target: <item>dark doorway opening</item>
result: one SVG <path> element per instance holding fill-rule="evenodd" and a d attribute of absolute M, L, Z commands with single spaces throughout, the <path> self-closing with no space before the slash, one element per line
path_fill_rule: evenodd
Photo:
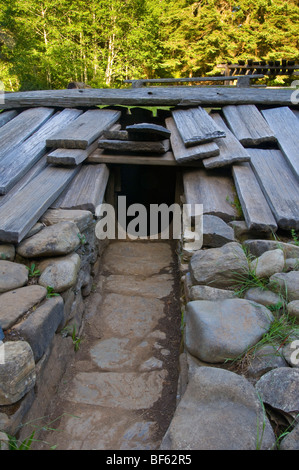
<path fill-rule="evenodd" d="M 146 236 L 154 235 L 154 234 L 150 219 L 151 205 L 167 205 L 169 208 L 175 201 L 176 179 L 176 168 L 164 166 L 144 165 L 121 165 L 120 170 L 120 191 L 117 192 L 117 196 L 126 196 L 126 212 L 131 205 L 140 204 L 146 208 L 147 218 L 147 225 Z M 137 212 L 136 216 L 132 215 L 126 217 L 127 226 L 123 227 L 129 233 L 128 226 L 134 219 L 136 220 Z M 161 224 L 161 220 L 159 217 L 158 228 L 158 234 L 166 229 L 165 223 Z M 172 211 L 169 211 L 169 225 L 173 217 Z M 118 219 L 120 222 L 120 215 L 118 212 Z"/>

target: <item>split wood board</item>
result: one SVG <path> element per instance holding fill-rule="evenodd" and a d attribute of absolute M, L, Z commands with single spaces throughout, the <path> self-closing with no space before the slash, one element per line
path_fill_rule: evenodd
<path fill-rule="evenodd" d="M 219 148 L 217 144 L 213 142 L 210 142 L 199 145 L 197 145 L 187 148 L 184 144 L 181 137 L 173 118 L 170 117 L 166 119 L 166 126 L 171 133 L 170 138 L 171 147 L 175 158 L 178 163 L 188 162 L 205 158 L 217 156 L 219 153 Z"/>
<path fill-rule="evenodd" d="M 219 146 L 219 155 L 214 157 L 203 160 L 203 164 L 206 169 L 212 169 L 227 166 L 239 162 L 247 162 L 251 159 L 247 151 L 228 128 L 225 124 L 219 113 L 214 113 L 210 115 L 220 129 L 221 128 L 225 132 L 226 136 L 225 138 L 215 139 L 215 143 Z"/>
<path fill-rule="evenodd" d="M 40 158 L 28 172 L 10 189 L 8 193 L 2 196 L 0 196 L 0 206 L 7 202 L 10 199 L 18 192 L 23 188 L 36 176 L 47 167 L 47 155 L 44 155 L 44 156 Z"/>
<path fill-rule="evenodd" d="M 251 157 L 251 165 L 261 188 L 279 227 L 286 230 L 299 229 L 299 184 L 280 150 L 272 149 L 248 149 Z"/>
<path fill-rule="evenodd" d="M 166 152 L 170 149 L 170 145 L 169 138 L 161 141 L 135 141 L 127 140 L 129 141 L 121 140 L 104 140 L 100 139 L 98 143 L 98 147 L 106 150 L 118 152 L 122 153 L 125 152 L 146 153 L 149 154 L 162 154 Z"/>
<path fill-rule="evenodd" d="M 266 143 L 272 143 L 277 141 L 273 131 L 270 127 L 265 119 L 255 105 L 230 105 L 222 107 L 222 111 L 229 127 L 233 133 L 243 146 L 251 147 Z"/>
<path fill-rule="evenodd" d="M 200 107 L 199 107 L 182 110 L 176 110 L 172 111 L 172 116 L 184 144 L 187 147 L 200 144 L 211 141 L 217 138 L 225 137 L 225 133 L 220 129 L 206 111 Z"/>
<path fill-rule="evenodd" d="M 121 112 L 108 109 L 93 109 L 85 112 L 79 118 L 64 129 L 55 133 L 49 138 L 47 140 L 47 147 L 81 149 L 85 150 L 89 146 L 107 129 L 108 129 L 121 117 Z"/>
<path fill-rule="evenodd" d="M 51 208 L 72 209 L 77 209 L 88 210 L 95 214 L 97 206 L 103 202 L 103 200 L 109 176 L 109 170 L 106 164 L 83 164 L 80 171 L 71 183 L 56 201 L 52 204 Z"/>
<path fill-rule="evenodd" d="M 16 148 L 7 153 L 0 161 L 0 194 L 6 194 L 38 160 L 40 158 L 46 153 L 46 138 L 53 133 L 53 131 L 61 129 L 77 118 L 82 114 L 82 111 L 74 109 L 66 109 L 57 113 L 47 121 L 43 126 L 24 142 Z"/>
<path fill-rule="evenodd" d="M 108 153 L 103 150 L 98 149 L 88 157 L 87 162 L 92 163 L 120 164 L 150 165 L 163 166 L 180 166 L 177 162 L 174 157 L 173 153 L 169 151 L 164 154 L 152 156 L 144 155 L 132 155 L 118 154 Z M 202 163 L 199 161 L 192 162 L 187 162 L 180 165 L 181 166 L 192 166 L 196 167 L 201 166 L 202 168 Z"/>
<path fill-rule="evenodd" d="M 15 110 L 11 110 L 7 111 L 0 113 L 0 127 L 1 127 L 10 121 L 15 117 L 17 116 L 18 112 Z"/>
<path fill-rule="evenodd" d="M 229 88 L 224 87 L 172 86 L 170 87 L 157 87 L 134 89 L 78 89 L 56 90 L 44 90 L 10 93 L 5 94 L 5 103 L 1 105 L 1 109 L 10 109 L 28 107 L 46 106 L 63 107 L 89 107 L 99 105 L 146 106 L 178 106 L 182 107 L 191 106 L 217 106 L 243 104 L 252 104 L 268 106 L 292 106 L 292 101 L 293 89 L 276 89 L 248 88 L 245 93 L 243 89 L 236 87 Z"/>
<path fill-rule="evenodd" d="M 299 120 L 295 117 L 293 112 L 287 107 L 278 107 L 280 108 L 275 108 L 263 110 L 262 113 L 265 118 L 273 130 L 278 141 L 278 145 L 293 172 L 299 182 L 299 151 L 298 147 L 299 125 Z"/>
<path fill-rule="evenodd" d="M 47 162 L 55 165 L 72 166 L 76 166 L 80 164 L 87 159 L 90 154 L 95 151 L 98 146 L 98 142 L 97 140 L 91 144 L 86 150 L 80 149 L 56 149 L 49 153 L 47 158 Z"/>
<path fill-rule="evenodd" d="M 236 189 L 242 209 L 247 227 L 249 230 L 265 232 L 276 232 L 278 228 L 274 217 L 262 191 L 254 173 L 249 163 L 236 164 L 231 167 Z"/>
<path fill-rule="evenodd" d="M 48 120 L 54 114 L 54 109 L 48 108 L 33 108 L 24 111 L 0 128 L 0 140 L 1 144 L 0 153 L 0 162 L 4 155 L 9 151 L 15 148 L 23 142 Z"/>
<path fill-rule="evenodd" d="M 75 175 L 79 168 L 70 169 L 48 166 L 42 171 L 24 187 L 0 207 L 0 240 L 4 242 L 13 243 L 18 243 L 26 236 L 28 232 L 55 200 Z"/>
<path fill-rule="evenodd" d="M 227 222 L 240 218 L 240 216 L 234 204 L 236 197 L 236 193 L 232 178 L 230 175 L 215 170 L 211 173 L 203 169 L 194 170 L 185 170 L 183 173 L 183 181 L 186 204 L 191 204 L 189 212 L 189 216 L 193 217 L 195 213 L 194 210 L 194 204 L 203 204 L 203 214 L 207 214 L 217 216 Z"/>

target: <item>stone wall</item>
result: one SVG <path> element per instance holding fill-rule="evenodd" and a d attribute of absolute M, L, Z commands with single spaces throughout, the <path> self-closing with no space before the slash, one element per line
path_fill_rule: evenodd
<path fill-rule="evenodd" d="M 184 313 L 183 350 L 180 359 L 177 408 L 159 449 L 163 450 L 219 450 L 298 449 L 299 421 L 298 409 L 299 391 L 299 245 L 291 236 L 282 240 L 269 234 L 248 232 L 244 221 L 233 221 L 227 224 L 217 217 L 205 215 L 203 219 L 203 246 L 200 250 L 190 243 L 195 233 L 185 233 L 181 245 L 180 267 L 182 274 L 182 305 Z"/>
<path fill-rule="evenodd" d="M 0 352 L 0 429 L 10 435 L 18 434 L 30 415 L 30 420 L 39 419 L 43 416 L 48 403 L 53 396 L 67 366 L 75 356 L 75 340 L 80 337 L 84 322 L 85 300 L 93 288 L 93 280 L 99 270 L 101 255 L 108 242 L 98 240 L 95 235 L 95 220 L 91 212 L 82 210 L 48 210 L 23 241 L 17 246 L 0 243 L 0 337 L 1 343 Z"/>

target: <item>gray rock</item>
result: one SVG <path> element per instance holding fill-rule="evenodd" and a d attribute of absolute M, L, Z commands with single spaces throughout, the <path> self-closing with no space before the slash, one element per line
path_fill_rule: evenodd
<path fill-rule="evenodd" d="M 47 227 L 35 235 L 22 241 L 17 248 L 17 253 L 24 258 L 47 257 L 65 255 L 77 249 L 80 244 L 80 240 L 78 234 L 80 234 L 78 227 L 72 222 L 60 222 L 60 223 Z"/>
<path fill-rule="evenodd" d="M 28 282 L 28 271 L 24 265 L 16 263 L 10 261 L 0 260 L 0 294 L 23 286 Z"/>
<path fill-rule="evenodd" d="M 203 246 L 212 247 L 220 247 L 227 243 L 235 241 L 234 237 L 234 233 L 233 229 L 220 218 L 216 216 L 210 215 L 203 215 Z"/>
<path fill-rule="evenodd" d="M 290 258 L 285 260 L 285 268 L 287 271 L 294 270 L 299 270 L 299 258 Z"/>
<path fill-rule="evenodd" d="M 248 270 L 248 263 L 244 252 L 240 244 L 234 242 L 230 242 L 219 248 L 213 248 L 206 250 L 199 250 L 193 255 L 190 261 L 190 271 L 193 283 L 193 284 L 208 285 L 212 287 L 223 288 L 229 288 L 235 286 L 239 275 L 244 275 Z"/>
<path fill-rule="evenodd" d="M 270 424 L 263 410 L 253 386 L 243 377 L 223 369 L 211 367 L 199 367 L 192 376 L 185 392 L 176 410 L 173 418 L 160 446 L 160 450 L 243 450 L 270 449 L 275 446 L 275 437 Z M 262 429 L 264 423 L 264 432 Z"/>
<path fill-rule="evenodd" d="M 299 271 L 293 271 L 286 273 L 278 273 L 271 276 L 269 280 L 275 290 L 279 292 L 284 296 L 290 301 L 299 300 Z"/>
<path fill-rule="evenodd" d="M 254 354 L 254 355 L 250 360 L 246 375 L 253 383 L 260 379 L 261 376 L 273 369 L 280 367 L 287 367 L 288 365 L 284 358 L 281 350 L 276 350 L 278 349 L 269 344 L 267 344 L 259 348 Z"/>
<path fill-rule="evenodd" d="M 278 410 L 288 414 L 293 418 L 295 418 L 299 410 L 299 370 L 294 368 L 286 367 L 283 367 L 274 369 L 263 375 L 257 383 L 256 388 L 263 402 Z"/>
<path fill-rule="evenodd" d="M 80 232 L 84 231 L 93 221 L 93 216 L 91 212 L 86 210 L 74 210 L 52 209 L 48 209 L 42 217 L 41 222 L 48 226 L 56 224 L 60 222 L 66 221 L 70 221 L 76 224 Z"/>
<path fill-rule="evenodd" d="M 33 307 L 41 302 L 46 297 L 47 291 L 44 287 L 36 285 L 32 285 L 30 286 L 23 287 L 5 293 L 0 296 L 0 324 L 3 329 L 6 330 L 13 326 L 21 317 Z"/>
<path fill-rule="evenodd" d="M 0 405 L 10 405 L 15 403 L 21 399 L 26 393 L 34 387 L 36 378 L 35 369 L 35 364 L 31 347 L 26 341 L 14 341 L 12 342 L 7 342 L 2 345 L 4 349 L 3 360 L 0 361 Z"/>
<path fill-rule="evenodd" d="M 250 347 L 256 344 L 268 330 L 273 320 L 273 316 L 267 308 L 259 304 L 243 299 L 225 299 L 227 300 L 207 301 L 195 301 L 187 303 L 186 314 L 185 343 L 188 351 L 194 356 L 205 362 L 212 363 L 224 362 L 227 359 L 233 359 L 243 353 Z"/>
<path fill-rule="evenodd" d="M 29 343 L 32 349 L 36 363 L 40 359 L 50 344 L 56 331 L 64 319 L 64 305 L 63 300 L 60 296 L 48 299 L 39 307 L 25 320 L 14 328 L 17 333 Z"/>
<path fill-rule="evenodd" d="M 247 290 L 244 296 L 245 299 L 259 303 L 265 306 L 275 306 L 282 302 L 284 302 L 283 301 L 282 297 L 278 294 L 267 289 L 265 290 L 261 288 L 252 288 Z"/>
<path fill-rule="evenodd" d="M 40 276 L 38 281 L 40 285 L 45 287 L 49 286 L 53 287 L 54 291 L 58 293 L 62 292 L 75 285 L 80 267 L 81 262 L 80 257 L 76 252 L 72 254 L 67 256 L 51 259 L 48 260 L 39 264 L 39 268 L 42 273 Z"/>
<path fill-rule="evenodd" d="M 9 438 L 7 434 L 3 432 L 0 432 L 0 450 L 9 450 Z"/>
<path fill-rule="evenodd" d="M 284 253 L 286 259 L 291 258 L 299 258 L 299 246 L 294 245 L 294 244 L 277 241 L 271 240 L 266 240 L 260 239 L 258 240 L 247 240 L 243 243 L 249 250 L 252 255 L 256 257 L 260 256 L 265 252 L 271 250 L 278 249 L 282 249 Z"/>
<path fill-rule="evenodd" d="M 25 239 L 29 238 L 41 231 L 44 227 L 44 224 L 39 222 L 37 222 L 29 231 L 25 237 L 23 238 Z"/>
<path fill-rule="evenodd" d="M 235 237 L 240 240 L 244 240 L 254 238 L 260 238 L 261 234 L 260 232 L 252 230 L 249 230 L 247 226 L 245 221 L 239 220 L 236 220 L 229 222 L 228 225 L 233 228 Z M 271 232 L 270 228 L 268 232 L 264 232 L 266 236 L 269 233 L 271 233 Z"/>
<path fill-rule="evenodd" d="M 299 300 L 295 300 L 290 302 L 287 304 L 287 310 L 289 315 L 296 318 L 298 321 L 299 319 Z"/>
<path fill-rule="evenodd" d="M 279 450 L 299 450 L 299 424 L 297 424 L 294 428 L 281 442 L 279 448 Z"/>
<path fill-rule="evenodd" d="M 235 294 L 234 291 L 222 289 L 215 288 L 207 286 L 195 285 L 197 286 L 191 286 L 189 293 L 190 299 L 190 301 L 197 300 L 220 300 L 232 298 L 235 298 Z"/>
<path fill-rule="evenodd" d="M 290 367 L 299 368 L 299 332 L 297 329 L 297 335 L 295 330 L 293 334 L 288 337 L 288 342 L 284 345 L 282 349 L 282 353 L 285 359 L 289 365 Z"/>
<path fill-rule="evenodd" d="M 276 249 L 264 252 L 262 255 L 252 262 L 252 264 L 255 268 L 255 273 L 258 278 L 266 278 L 272 276 L 273 274 L 282 272 L 284 267 L 285 260 L 283 251 L 280 249 Z"/>
<path fill-rule="evenodd" d="M 14 245 L 10 244 L 0 244 L 0 260 L 14 261 L 15 255 L 15 249 Z"/>

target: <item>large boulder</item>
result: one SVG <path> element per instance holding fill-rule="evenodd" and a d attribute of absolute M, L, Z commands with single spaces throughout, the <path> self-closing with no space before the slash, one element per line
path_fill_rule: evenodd
<path fill-rule="evenodd" d="M 185 392 L 176 410 L 173 418 L 160 446 L 160 450 L 255 450 L 260 449 L 265 450 L 275 448 L 275 437 L 270 424 L 266 416 L 253 386 L 243 377 L 223 369 L 211 367 L 198 367 L 190 379 Z"/>
<path fill-rule="evenodd" d="M 59 257 L 47 260 L 39 264 L 39 268 L 42 273 L 38 281 L 40 285 L 45 287 L 49 286 L 53 287 L 54 291 L 58 293 L 65 291 L 76 283 L 77 278 L 80 267 L 81 261 L 80 257 L 76 252 L 71 254 L 63 257 Z"/>
<path fill-rule="evenodd" d="M 213 248 L 206 250 L 200 250 L 194 253 L 190 261 L 190 271 L 193 284 L 206 285 L 219 288 L 228 288 L 236 286 L 241 276 L 245 276 L 248 271 L 248 262 L 241 245 L 235 242 L 230 242 L 219 248 Z"/>
<path fill-rule="evenodd" d="M 23 286 L 27 283 L 28 279 L 28 271 L 23 264 L 16 263 L 9 261 L 4 260 L 0 260 L 0 294 Z"/>
<path fill-rule="evenodd" d="M 248 301 L 244 299 L 225 299 L 227 300 L 209 301 L 192 301 L 187 304 L 186 313 L 185 343 L 188 350 L 191 354 L 203 361 L 210 363 L 216 363 L 235 358 L 257 343 L 268 330 L 273 320 L 273 316 L 267 308 L 257 303 Z"/>
<path fill-rule="evenodd" d="M 299 271 L 291 271 L 287 273 L 278 273 L 271 276 L 269 280 L 272 285 L 274 289 L 276 289 L 279 293 L 287 298 L 289 302 L 296 300 L 299 300 Z"/>
<path fill-rule="evenodd" d="M 266 278 L 272 276 L 273 274 L 282 272 L 284 267 L 285 261 L 284 254 L 283 250 L 279 249 L 267 251 L 262 254 L 262 255 L 252 262 L 255 268 L 255 273 L 258 278 Z"/>
<path fill-rule="evenodd" d="M 80 244 L 80 239 L 78 235 L 80 235 L 79 229 L 75 223 L 67 221 L 68 222 L 61 222 L 47 227 L 31 237 L 22 241 L 17 248 L 17 253 L 21 256 L 25 258 L 51 257 L 52 256 L 66 255 L 78 248 Z"/>
<path fill-rule="evenodd" d="M 34 387 L 36 378 L 35 369 L 35 363 L 32 350 L 29 344 L 24 341 L 13 341 L 4 343 L 1 347 L 2 351 L 0 351 L 0 405 L 10 405 L 15 403 L 21 399 L 26 393 Z"/>

